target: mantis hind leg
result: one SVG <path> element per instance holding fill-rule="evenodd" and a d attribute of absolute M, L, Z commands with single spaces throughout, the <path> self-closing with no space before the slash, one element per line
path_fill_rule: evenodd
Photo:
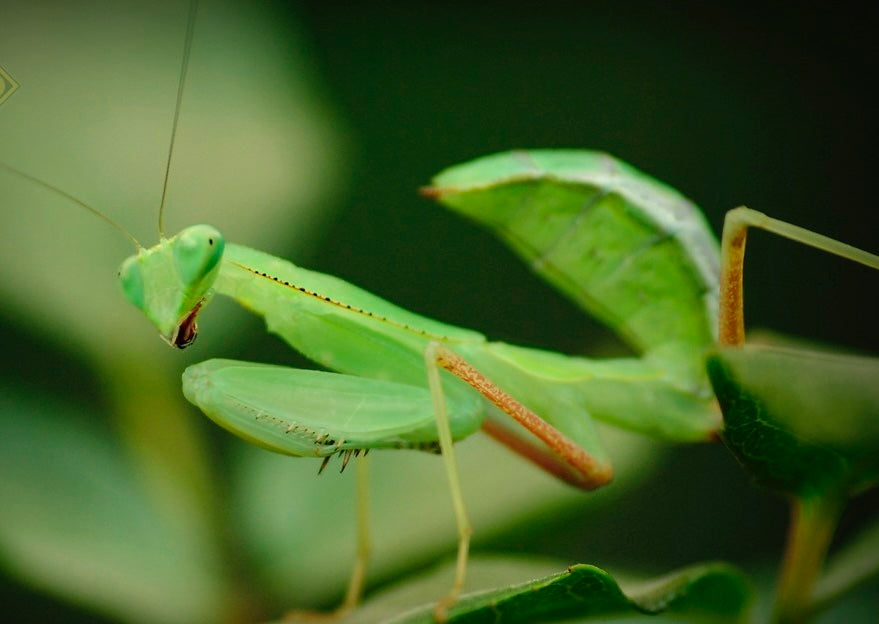
<path fill-rule="evenodd" d="M 357 605 L 362 597 L 367 568 L 371 553 L 371 543 L 369 525 L 368 493 L 369 489 L 369 460 L 367 454 L 356 459 L 357 481 L 357 550 L 355 563 L 346 593 L 345 599 L 338 609 L 342 614 L 347 613 Z"/>
<path fill-rule="evenodd" d="M 369 459 L 367 453 L 356 457 L 357 489 L 357 547 L 355 561 L 344 598 L 341 604 L 331 611 L 317 611 L 293 610 L 285 613 L 282 619 L 285 622 L 300 622 L 333 621 L 344 617 L 358 606 L 362 597 L 368 565 L 371 553 L 371 542 L 369 526 L 368 492 L 369 488 Z"/>
<path fill-rule="evenodd" d="M 452 587 L 447 595 L 437 603 L 434 613 L 435 619 L 439 622 L 445 621 L 447 611 L 457 600 L 464 586 L 465 581 L 470 539 L 472 531 L 462 494 L 449 421 L 439 371 L 439 351 L 444 348 L 432 341 L 425 350 L 424 355 L 429 387 L 432 396 L 440 446 L 446 469 L 458 531 L 458 544 L 455 575 Z"/>
<path fill-rule="evenodd" d="M 723 345 L 740 345 L 744 343 L 743 282 L 744 253 L 748 227 L 757 227 L 773 233 L 879 270 L 879 256 L 870 253 L 798 226 L 772 218 L 760 212 L 743 207 L 738 207 L 726 213 L 721 245 L 721 269 L 719 315 L 719 342 Z"/>
<path fill-rule="evenodd" d="M 425 350 L 424 355 L 429 387 L 433 401 L 441 452 L 444 458 L 459 534 L 455 579 L 449 593 L 437 603 L 434 613 L 435 619 L 441 622 L 446 619 L 447 611 L 457 600 L 464 586 L 472 529 L 467 516 L 452 444 L 452 438 L 439 371 L 441 367 L 464 381 L 523 426 L 546 445 L 546 449 L 536 447 L 511 434 L 507 434 L 502 427 L 495 427 L 487 420 L 483 422 L 483 430 L 518 453 L 571 484 L 587 489 L 595 489 L 611 480 L 610 468 L 601 464 L 566 436 L 516 400 L 455 353 L 438 343 L 432 341 Z"/>

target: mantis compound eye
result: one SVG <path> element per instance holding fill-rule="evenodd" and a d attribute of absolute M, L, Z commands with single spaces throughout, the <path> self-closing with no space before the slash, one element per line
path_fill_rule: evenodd
<path fill-rule="evenodd" d="M 136 255 L 128 258 L 122 265 L 119 271 L 118 276 L 125 297 L 133 304 L 140 309 L 144 311 L 145 305 L 145 292 L 143 274 L 141 268 L 138 263 L 138 256 Z"/>

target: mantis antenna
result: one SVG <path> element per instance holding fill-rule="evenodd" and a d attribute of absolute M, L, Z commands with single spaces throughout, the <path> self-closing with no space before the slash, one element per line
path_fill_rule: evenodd
<path fill-rule="evenodd" d="M 159 233 L 161 238 L 165 238 L 163 227 L 163 217 L 168 181 L 175 139 L 185 82 L 194 30 L 195 17 L 197 10 L 197 0 L 191 0 L 185 37 L 183 57 L 177 91 L 177 96 L 170 143 L 158 218 Z M 119 231 L 134 244 L 136 250 L 140 251 L 144 248 L 133 235 L 102 212 L 90 206 L 78 198 L 44 181 L 0 161 L 0 168 L 17 175 L 61 196 L 87 210 Z"/>
<path fill-rule="evenodd" d="M 33 176 L 17 169 L 7 164 L 0 162 L 0 167 L 11 173 L 15 174 L 61 196 L 62 197 L 77 204 L 113 227 L 129 239 L 134 245 L 137 251 L 143 250 L 143 246 L 139 242 L 131 233 L 97 209 L 90 206 L 83 201 L 63 190 Z"/>
<path fill-rule="evenodd" d="M 178 84 L 177 95 L 170 142 L 158 218 L 158 226 L 160 238 L 165 239 L 163 224 L 163 217 L 168 183 L 175 140 L 185 83 L 194 31 L 195 18 L 197 10 L 198 0 L 191 0 L 185 36 L 183 56 Z"/>

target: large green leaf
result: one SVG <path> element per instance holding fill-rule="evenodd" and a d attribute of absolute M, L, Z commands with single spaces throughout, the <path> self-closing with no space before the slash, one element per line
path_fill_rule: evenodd
<path fill-rule="evenodd" d="M 724 440 L 736 456 L 756 478 L 772 488 L 803 497 L 850 494 L 875 484 L 879 476 L 879 359 L 789 348 L 747 345 L 742 348 L 722 348 L 708 359 L 708 371 L 725 419 Z"/>
<path fill-rule="evenodd" d="M 726 563 L 711 563 L 692 566 L 646 582 L 622 584 L 607 572 L 591 565 L 573 565 L 561 572 L 551 571 L 549 563 L 507 558 L 476 559 L 471 566 L 471 584 L 494 588 L 467 594 L 449 612 L 449 623 L 480 623 L 503 624 L 549 622 L 598 622 L 621 618 L 629 622 L 648 622 L 661 621 L 719 623 L 742 622 L 746 620 L 751 599 L 751 589 L 743 574 Z M 446 590 L 452 571 L 445 567 L 427 576 L 411 580 L 382 592 L 369 601 L 347 621 L 353 624 L 380 622 L 399 624 L 433 623 L 432 604 L 406 608 L 406 604 L 414 604 L 426 600 L 432 602 Z M 500 588 L 495 588 L 501 579 L 528 578 L 529 573 L 534 580 L 515 582 Z"/>

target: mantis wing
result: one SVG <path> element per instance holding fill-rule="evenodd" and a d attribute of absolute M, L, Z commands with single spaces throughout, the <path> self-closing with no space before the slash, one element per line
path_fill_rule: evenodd
<path fill-rule="evenodd" d="M 584 150 L 520 150 L 487 156 L 449 168 L 436 176 L 425 193 L 453 210 L 491 229 L 528 263 L 531 269 L 621 336 L 637 351 L 656 357 L 686 384 L 695 382 L 707 390 L 708 386 L 704 371 L 704 350 L 716 340 L 719 260 L 719 247 L 699 208 L 675 190 L 607 154 Z"/>

